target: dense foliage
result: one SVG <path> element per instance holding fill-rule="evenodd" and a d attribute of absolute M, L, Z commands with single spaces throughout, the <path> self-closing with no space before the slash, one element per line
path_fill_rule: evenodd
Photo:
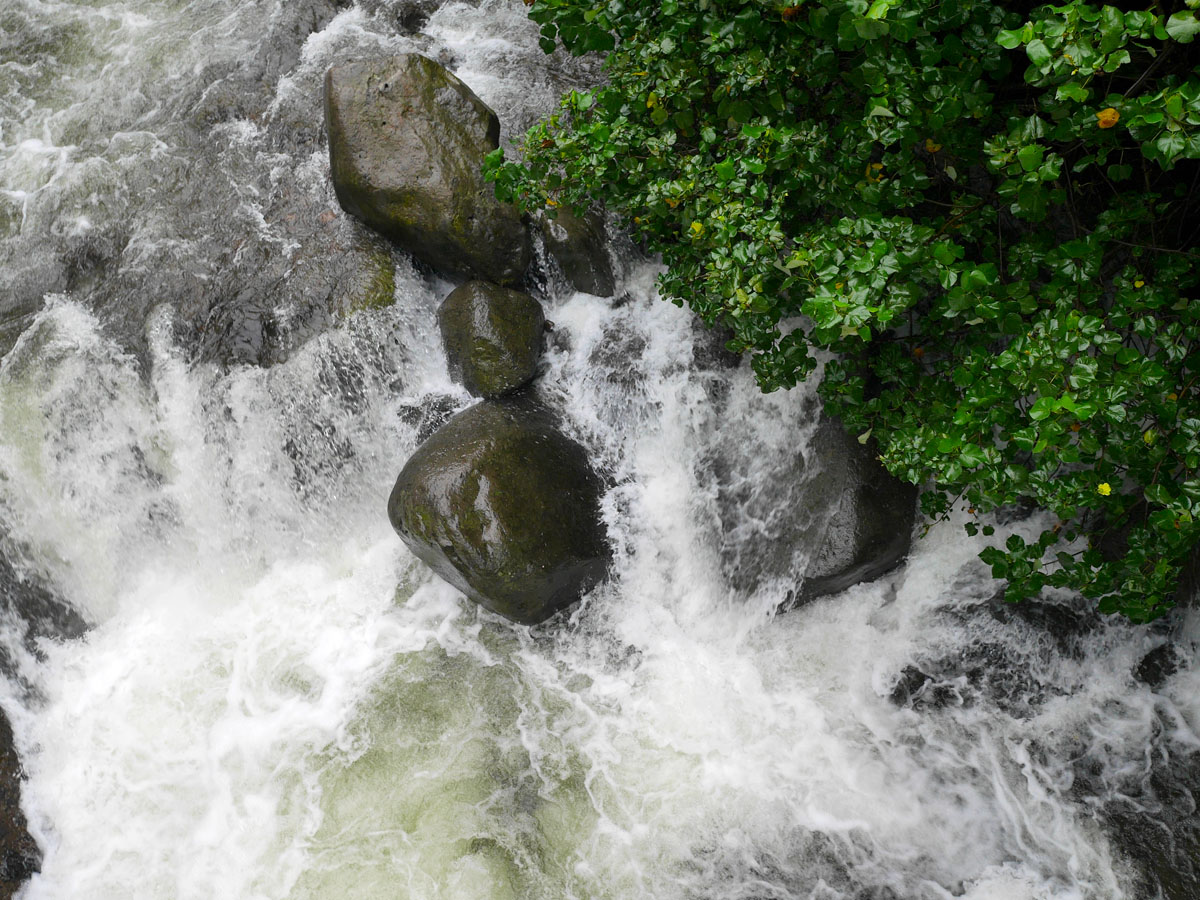
<path fill-rule="evenodd" d="M 732 329 L 731 349 L 749 352 L 764 390 L 791 387 L 825 360 L 821 389 L 827 407 L 864 441 L 875 439 L 891 472 L 930 487 L 921 498 L 926 514 L 938 518 L 959 504 L 975 515 L 1011 505 L 1047 510 L 1051 528 L 1029 545 L 1017 536 L 983 554 L 1014 600 L 1053 585 L 1077 589 L 1138 621 L 1150 620 L 1170 607 L 1181 566 L 1200 537 L 1200 311 L 1196 243 L 1200 225 L 1200 0 L 1137 9 L 1075 2 L 1043 7 L 983 0 L 829 0 L 784 6 L 760 0 L 531 0 L 546 50 L 607 51 L 607 85 L 563 98 L 561 109 L 525 135 L 518 164 L 493 153 L 487 167 L 500 195 L 530 208 L 603 203 L 665 260 L 662 295 Z"/>

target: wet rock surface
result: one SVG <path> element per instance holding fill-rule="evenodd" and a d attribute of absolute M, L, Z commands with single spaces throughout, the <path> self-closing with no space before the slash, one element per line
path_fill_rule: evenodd
<path fill-rule="evenodd" d="M 394 252 L 386 240 L 346 221 L 321 173 L 308 171 L 324 140 L 317 72 L 308 86 L 300 51 L 308 35 L 326 26 L 345 4 L 331 0 L 299 0 L 270 9 L 244 8 L 238 29 L 259 34 L 255 53 L 205 54 L 205 64 L 187 73 L 185 90 L 170 76 L 130 98 L 130 108 L 76 105 L 55 123 L 59 143 L 71 146 L 73 165 L 27 200 L 18 229 L 0 230 L 0 283 L 0 350 L 5 352 L 50 294 L 66 294 L 98 311 L 108 335 L 149 367 L 148 326 L 156 309 L 167 312 L 176 337 L 194 359 L 223 364 L 275 364 L 354 310 L 389 301 Z"/>
<path fill-rule="evenodd" d="M 797 432 L 794 451 L 785 446 L 777 447 L 764 465 L 770 465 L 771 490 L 762 490 L 744 474 L 728 467 L 726 452 L 711 460 L 722 532 L 721 555 L 722 572 L 737 591 L 752 594 L 774 581 L 790 581 L 791 588 L 781 600 L 784 610 L 878 577 L 901 563 L 909 551 L 916 514 L 917 489 L 892 477 L 877 460 L 874 446 L 861 444 L 835 420 L 822 418 L 805 448 L 805 438 Z M 756 526 L 747 530 L 747 519 Z"/>
<path fill-rule="evenodd" d="M 615 281 L 606 246 L 607 242 L 602 218 L 593 212 L 578 217 L 569 209 L 559 208 L 554 219 L 543 215 L 539 223 L 547 250 L 571 285 L 576 290 L 602 297 L 612 296 L 615 289 Z"/>
<path fill-rule="evenodd" d="M 584 449 L 561 432 L 551 411 L 527 394 L 498 400 L 487 400 L 458 414 L 420 446 L 401 471 L 387 505 L 390 522 L 410 549 L 439 575 L 485 608 L 521 624 L 536 624 L 571 603 L 604 576 L 611 555 L 598 505 L 604 486 L 591 467 Z"/>
<path fill-rule="evenodd" d="M 27 823 L 20 806 L 20 798 L 22 777 L 20 762 L 15 751 L 12 730 L 7 716 L 0 710 L 0 900 L 9 900 L 32 875 L 40 870 L 41 852 L 27 829 Z"/>
<path fill-rule="evenodd" d="M 438 63 L 418 54 L 406 54 L 382 60 L 352 62 L 330 68 L 325 80 L 325 110 L 332 178 L 337 197 L 344 209 L 435 268 L 457 276 L 510 284 L 522 277 L 530 258 L 528 238 L 515 207 L 499 202 L 479 171 L 485 155 L 498 147 L 500 127 L 497 117 L 465 84 Z"/>
<path fill-rule="evenodd" d="M 472 281 L 456 289 L 444 301 L 438 311 L 438 319 L 451 375 L 477 397 L 494 398 L 522 387 L 534 377 L 540 356 L 546 321 L 540 304 L 527 294 L 480 281 Z"/>
<path fill-rule="evenodd" d="M 797 595 L 797 602 L 839 592 L 857 583 L 873 580 L 898 565 L 908 555 L 916 515 L 917 487 L 897 480 L 878 461 L 876 448 L 870 442 L 863 444 L 847 433 L 840 423 L 829 420 L 823 422 L 814 445 L 822 474 L 812 482 L 812 502 L 831 511 Z"/>
<path fill-rule="evenodd" d="M 3 626 L 4 641 L 0 641 L 0 673 L 27 690 L 14 654 L 23 652 L 35 657 L 39 654 L 37 643 L 43 639 L 68 640 L 83 636 L 89 625 L 79 612 L 31 574 L 21 564 L 19 550 L 0 528 L 0 622 Z"/>

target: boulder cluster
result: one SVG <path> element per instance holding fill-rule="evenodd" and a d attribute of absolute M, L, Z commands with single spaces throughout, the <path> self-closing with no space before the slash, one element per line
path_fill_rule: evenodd
<path fill-rule="evenodd" d="M 432 59 L 410 54 L 334 66 L 325 77 L 325 110 L 333 185 L 342 208 L 429 266 L 462 282 L 439 306 L 438 321 L 451 375 L 481 402 L 452 417 L 424 440 L 402 469 L 387 504 L 390 522 L 410 549 L 444 579 L 489 610 L 525 625 L 540 622 L 567 606 L 604 576 L 611 553 L 599 510 L 604 488 L 583 447 L 565 434 L 555 413 L 537 398 L 534 387 L 547 324 L 540 302 L 519 288 L 533 257 L 528 229 L 514 206 L 499 202 L 481 174 L 484 157 L 499 146 L 499 119 L 463 82 Z M 805 582 L 788 600 L 792 604 L 876 577 L 907 554 L 915 504 L 914 491 L 896 483 L 865 448 L 849 445 L 840 427 L 827 429 L 834 465 L 811 501 L 837 510 L 815 544 L 818 549 Z M 561 209 L 534 222 L 551 263 L 575 289 L 603 297 L 615 293 L 601 219 Z"/>
<path fill-rule="evenodd" d="M 433 60 L 410 54 L 380 60 L 355 62 L 331 68 L 325 79 L 325 106 L 333 184 L 342 207 L 437 270 L 466 280 L 439 306 L 438 320 L 451 375 L 481 402 L 456 415 L 423 442 L 401 471 L 387 504 L 390 522 L 411 550 L 433 570 L 484 607 L 521 624 L 538 623 L 568 605 L 603 577 L 611 554 L 598 508 L 604 488 L 583 447 L 563 433 L 556 415 L 532 392 L 547 324 L 539 301 L 517 289 L 531 260 L 530 238 L 515 207 L 499 202 L 481 174 L 482 158 L 498 146 L 500 129 L 497 117 L 464 83 Z M 547 249 L 581 291 L 612 293 L 613 281 L 595 220 L 571 216 L 545 226 Z"/>

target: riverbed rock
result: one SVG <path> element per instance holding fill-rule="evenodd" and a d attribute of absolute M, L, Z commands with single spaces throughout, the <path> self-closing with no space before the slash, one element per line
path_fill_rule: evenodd
<path fill-rule="evenodd" d="M 40 870 L 41 854 L 36 843 L 28 831 L 26 819 L 20 807 L 21 767 L 14 745 L 13 733 L 7 715 L 0 711 L 0 900 L 9 900 L 32 875 Z"/>
<path fill-rule="evenodd" d="M 458 414 L 419 447 L 401 471 L 387 504 L 390 522 L 410 549 L 440 576 L 485 608 L 521 624 L 536 624 L 569 605 L 604 576 L 611 556 L 598 506 L 604 485 L 589 463 L 585 449 L 562 433 L 552 412 L 525 393 L 497 400 L 486 400 Z"/>
<path fill-rule="evenodd" d="M 546 323 L 541 305 L 527 294 L 477 280 L 461 285 L 445 299 L 438 311 L 438 319 L 451 375 L 475 396 L 494 398 L 522 387 L 535 377 Z"/>
<path fill-rule="evenodd" d="M 704 478 L 713 480 L 717 498 L 721 569 L 731 587 L 743 596 L 780 591 L 780 606 L 785 609 L 878 577 L 900 563 L 908 553 L 916 512 L 916 488 L 891 477 L 877 459 L 878 450 L 871 444 L 861 444 L 833 418 L 822 417 L 812 431 L 798 425 L 791 438 L 764 445 L 750 462 L 753 472 L 744 471 L 748 462 L 734 435 L 718 444 Z M 815 407 L 802 415 L 820 415 Z"/>
<path fill-rule="evenodd" d="M 607 251 L 603 219 L 593 212 L 578 217 L 569 209 L 559 208 L 553 220 L 544 214 L 539 222 L 547 250 L 571 285 L 575 290 L 603 297 L 610 297 L 615 292 L 615 281 Z"/>
<path fill-rule="evenodd" d="M 842 591 L 855 584 L 873 580 L 900 564 L 908 554 L 915 521 L 918 489 L 889 474 L 877 458 L 878 449 L 873 442 L 860 443 L 857 438 L 848 434 L 840 422 L 827 418 L 817 433 L 813 448 L 822 472 L 811 483 L 810 501 L 829 510 L 816 542 L 817 550 L 811 558 L 795 599 L 797 603 Z"/>
<path fill-rule="evenodd" d="M 515 206 L 499 202 L 479 171 L 485 155 L 498 147 L 500 128 L 498 117 L 462 81 L 436 62 L 418 54 L 404 54 L 390 58 L 353 62 L 329 68 L 325 81 L 325 114 L 334 189 L 343 208 L 433 267 L 453 275 L 511 285 L 523 275 L 530 258 L 529 241 Z"/>

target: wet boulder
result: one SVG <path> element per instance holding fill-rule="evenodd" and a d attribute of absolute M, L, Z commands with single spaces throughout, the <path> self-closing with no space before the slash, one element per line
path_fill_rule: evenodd
<path fill-rule="evenodd" d="M 615 292 L 615 280 L 606 248 L 603 220 L 597 214 L 589 213 L 582 217 L 575 215 L 571 210 L 559 208 L 554 219 L 543 215 L 540 224 L 546 248 L 572 287 L 579 291 L 602 297 L 609 297 Z"/>
<path fill-rule="evenodd" d="M 796 422 L 768 435 L 747 456 L 741 430 L 732 427 L 728 436 L 721 436 L 700 472 L 703 486 L 715 494 L 721 571 L 732 589 L 744 596 L 777 593 L 781 607 L 786 609 L 823 595 L 837 593 L 857 583 L 873 580 L 900 563 L 908 553 L 916 514 L 916 489 L 890 476 L 877 459 L 878 450 L 871 444 L 861 444 L 834 419 L 821 417 L 812 425 L 803 424 L 820 415 L 814 397 L 810 407 L 789 407 L 786 413 Z M 781 411 L 763 401 L 755 416 L 781 415 Z"/>
<path fill-rule="evenodd" d="M 563 434 L 550 410 L 525 394 L 498 400 L 486 400 L 458 414 L 420 446 L 401 471 L 388 502 L 389 520 L 409 548 L 445 580 L 488 609 L 520 624 L 537 624 L 568 605 L 603 577 L 611 556 L 598 506 L 604 487 L 580 445 Z"/>
<path fill-rule="evenodd" d="M 5 900 L 15 895 L 23 883 L 40 870 L 41 854 L 36 843 L 28 831 L 25 817 L 20 806 L 21 765 L 15 749 L 12 730 L 6 715 L 0 710 L 0 900 Z"/>
<path fill-rule="evenodd" d="M 908 554 L 915 522 L 918 489 L 889 474 L 877 458 L 878 449 L 873 442 L 862 443 L 847 433 L 840 423 L 830 419 L 822 422 L 815 441 L 816 458 L 821 469 L 819 476 L 810 483 L 811 501 L 829 511 L 815 538 L 816 551 L 810 559 L 796 598 L 799 602 L 842 591 L 853 585 L 875 579 L 901 563 Z"/>
<path fill-rule="evenodd" d="M 496 115 L 459 79 L 436 62 L 418 54 L 405 54 L 386 59 L 354 62 L 332 67 L 325 78 L 325 115 L 333 183 L 341 207 L 433 267 L 453 275 L 511 285 L 521 277 L 530 259 L 528 237 L 515 207 L 499 202 L 480 171 L 485 155 L 498 147 L 500 128 Z"/>
<path fill-rule="evenodd" d="M 452 377 L 461 383 L 475 396 L 494 398 L 526 385 L 535 375 L 541 351 L 545 320 L 541 305 L 527 294 L 478 280 L 466 283 L 451 293 L 438 309 L 438 319 Z"/>

